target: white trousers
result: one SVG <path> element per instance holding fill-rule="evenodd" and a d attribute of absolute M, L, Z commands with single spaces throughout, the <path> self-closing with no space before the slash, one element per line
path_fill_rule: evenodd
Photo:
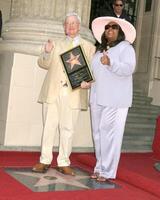
<path fill-rule="evenodd" d="M 95 146 L 96 161 L 96 165 L 93 172 L 97 172 L 103 177 L 112 179 L 116 178 L 116 175 L 119 161 L 120 157 L 122 142 L 124 131 L 127 116 L 128 110 L 128 108 L 111 108 L 102 106 L 95 104 L 91 104 L 91 113 L 93 137 Z"/>
<path fill-rule="evenodd" d="M 52 151 L 54 143 L 55 136 L 59 135 L 59 154 L 57 158 L 57 162 L 58 166 L 69 166 L 70 164 L 69 156 L 70 156 L 72 149 L 72 141 L 75 128 L 78 118 L 80 111 L 79 109 L 72 109 L 69 105 L 69 103 L 70 99 L 67 90 L 69 89 L 66 87 L 62 87 L 59 97 L 57 97 L 56 101 L 50 104 L 44 103 L 43 106 L 43 116 L 44 126 L 42 138 L 41 153 L 40 159 L 40 163 L 49 164 L 52 162 L 53 156 Z"/>

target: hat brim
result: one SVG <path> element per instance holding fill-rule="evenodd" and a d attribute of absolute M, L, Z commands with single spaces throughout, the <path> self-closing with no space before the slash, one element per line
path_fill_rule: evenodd
<path fill-rule="evenodd" d="M 125 35 L 125 40 L 126 40 L 131 43 L 133 43 L 136 37 L 136 30 L 132 24 L 124 19 L 122 19 L 114 17 L 99 17 L 95 19 L 94 19 L 92 23 L 92 31 L 94 35 L 94 36 L 99 43 L 101 43 L 101 37 L 103 33 L 105 30 L 105 25 L 106 25 L 111 22 L 115 22 L 116 23 L 120 26 L 123 31 Z"/>

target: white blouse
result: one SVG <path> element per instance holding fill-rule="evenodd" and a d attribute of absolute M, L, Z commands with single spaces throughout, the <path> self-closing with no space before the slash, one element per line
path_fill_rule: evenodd
<path fill-rule="evenodd" d="M 107 52 L 107 54 L 110 60 L 110 66 L 106 65 L 103 65 L 100 60 L 100 58 L 104 55 L 98 51 L 98 53 L 97 51 L 92 60 L 92 68 L 93 74 L 95 78 L 95 82 L 92 84 L 90 98 L 90 103 L 91 103 L 96 99 L 97 104 L 104 106 L 114 107 L 118 108 L 125 107 L 130 107 L 132 103 L 133 84 L 132 75 L 135 69 L 136 63 L 136 59 L 135 52 L 133 47 L 130 43 L 126 41 L 123 41 L 114 47 L 110 48 Z"/>

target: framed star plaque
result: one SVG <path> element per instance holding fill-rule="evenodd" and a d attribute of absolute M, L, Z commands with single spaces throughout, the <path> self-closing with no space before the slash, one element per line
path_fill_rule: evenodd
<path fill-rule="evenodd" d="M 76 88 L 80 87 L 82 81 L 84 81 L 88 82 L 93 81 L 93 77 L 88 64 L 83 50 L 82 49 L 81 45 L 77 46 L 60 55 L 62 62 L 63 63 L 66 74 L 72 89 L 76 89 Z"/>

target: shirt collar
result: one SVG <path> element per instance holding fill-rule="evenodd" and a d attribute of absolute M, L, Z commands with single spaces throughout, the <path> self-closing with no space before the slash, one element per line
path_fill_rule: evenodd
<path fill-rule="evenodd" d="M 68 36 L 67 35 L 67 40 L 76 42 L 80 40 L 80 35 L 75 36 L 77 37 L 72 38 Z"/>

